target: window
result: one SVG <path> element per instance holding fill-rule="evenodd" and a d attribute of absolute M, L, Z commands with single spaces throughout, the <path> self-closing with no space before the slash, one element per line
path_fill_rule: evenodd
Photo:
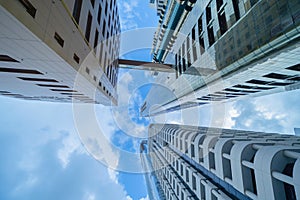
<path fill-rule="evenodd" d="M 75 62 L 79 64 L 80 63 L 80 59 L 74 52 L 73 58 Z"/>
<path fill-rule="evenodd" d="M 60 35 L 56 32 L 55 33 L 54 38 L 61 47 L 65 46 L 64 45 L 64 41 Z"/>
<path fill-rule="evenodd" d="M 197 50 L 196 45 L 195 43 L 192 47 L 193 57 L 194 63 L 197 59 Z"/>
<path fill-rule="evenodd" d="M 94 48 L 96 52 L 96 48 L 98 44 L 98 40 L 99 34 L 98 30 L 96 29 L 95 33 L 94 44 Z"/>
<path fill-rule="evenodd" d="M 209 27 L 207 27 L 208 35 L 209 44 L 211 47 L 214 43 L 215 41 L 213 27 L 212 25 Z"/>
<path fill-rule="evenodd" d="M 275 86 L 286 86 L 294 83 L 290 82 L 290 83 L 287 82 L 274 82 L 268 85 Z"/>
<path fill-rule="evenodd" d="M 100 43 L 100 50 L 99 61 L 101 64 L 102 59 L 103 49 L 103 43 Z"/>
<path fill-rule="evenodd" d="M 102 27 L 102 36 L 105 37 L 106 27 L 106 21 L 104 19 Z"/>
<path fill-rule="evenodd" d="M 198 20 L 198 34 L 200 35 L 201 34 L 203 30 L 202 21 L 202 16 L 200 16 L 200 18 Z"/>
<path fill-rule="evenodd" d="M 265 90 L 274 89 L 274 87 L 255 87 L 255 89 L 260 90 Z"/>
<path fill-rule="evenodd" d="M 224 9 L 223 11 L 218 12 L 218 18 L 220 30 L 221 35 L 223 35 L 227 30 L 227 24 L 226 17 Z"/>
<path fill-rule="evenodd" d="M 34 18 L 35 18 L 36 12 L 37 11 L 35 7 L 27 0 L 19 0 L 20 3 L 25 7 L 27 12 Z"/>
<path fill-rule="evenodd" d="M 236 16 L 236 20 L 237 22 L 240 18 L 240 14 L 239 7 L 238 3 L 239 5 L 239 0 L 232 0 L 234 10 L 235 18 Z"/>
<path fill-rule="evenodd" d="M 300 64 L 295 64 L 297 65 L 294 65 L 290 67 L 289 67 L 285 69 L 296 71 L 300 71 Z"/>
<path fill-rule="evenodd" d="M 300 81 L 300 77 L 294 77 L 288 80 L 296 81 Z"/>
<path fill-rule="evenodd" d="M 108 7 L 108 1 L 106 1 L 105 10 L 105 15 L 107 15 Z"/>
<path fill-rule="evenodd" d="M 206 8 L 206 18 L 207 26 L 209 24 L 212 19 L 211 6 L 211 4 L 209 4 Z"/>
<path fill-rule="evenodd" d="M 92 20 L 92 16 L 90 12 L 89 11 L 88 15 L 86 28 L 85 37 L 88 42 L 89 42 L 91 29 Z"/>
<path fill-rule="evenodd" d="M 223 0 L 216 0 L 217 6 L 217 10 L 219 11 L 223 4 Z"/>
<path fill-rule="evenodd" d="M 58 89 L 50 89 L 51 91 L 64 92 L 78 92 L 74 90 L 70 90 Z"/>
<path fill-rule="evenodd" d="M 232 179 L 232 173 L 231 164 L 230 160 L 223 157 L 222 159 L 223 161 L 222 160 L 223 164 L 223 172 L 225 177 L 231 179 Z"/>
<path fill-rule="evenodd" d="M 0 61 L 7 62 L 20 62 L 14 59 L 9 56 L 5 55 L 0 55 Z"/>
<path fill-rule="evenodd" d="M 205 199 L 206 197 L 205 191 L 205 187 L 204 184 L 200 183 L 200 187 L 201 191 L 200 193 L 201 195 L 201 199 Z"/>
<path fill-rule="evenodd" d="M 286 198 L 287 199 L 292 199 L 290 200 L 297 199 L 296 196 L 295 190 L 294 186 L 287 183 L 283 182 Z M 293 173 L 294 163 L 290 163 L 288 164 L 287 164 L 283 171 L 283 175 L 284 174 L 291 177 L 293 176 Z"/>
<path fill-rule="evenodd" d="M 224 91 L 235 92 L 240 92 L 240 90 L 233 89 L 227 88 L 225 89 L 224 90 Z"/>
<path fill-rule="evenodd" d="M 187 168 L 186 171 L 186 181 L 189 182 L 189 172 Z"/>
<path fill-rule="evenodd" d="M 247 89 L 253 89 L 256 87 L 245 85 L 234 85 L 233 87 Z"/>
<path fill-rule="evenodd" d="M 49 79 L 37 78 L 21 77 L 16 77 L 18 78 L 25 81 L 32 81 L 47 82 L 59 82 L 53 79 Z"/>
<path fill-rule="evenodd" d="M 199 41 L 200 47 L 200 51 L 202 55 L 205 51 L 205 47 L 204 40 L 203 36 L 200 36 Z"/>
<path fill-rule="evenodd" d="M 44 84 L 37 84 L 38 86 L 43 87 L 49 87 L 62 88 L 70 88 L 68 86 L 64 85 L 58 85 Z"/>
<path fill-rule="evenodd" d="M 79 24 L 80 16 L 82 5 L 82 0 L 75 0 L 75 2 L 73 10 L 73 17 L 77 23 L 78 24 Z"/>
<path fill-rule="evenodd" d="M 5 91 L 0 91 L 1 94 L 9 94 L 11 92 Z"/>
<path fill-rule="evenodd" d="M 180 173 L 182 177 L 183 175 L 183 164 L 181 164 Z"/>
<path fill-rule="evenodd" d="M 182 65 L 183 69 L 182 67 L 182 72 L 185 72 L 186 70 L 186 61 L 183 57 L 182 60 Z"/>
<path fill-rule="evenodd" d="M 42 74 L 42 73 L 36 70 L 25 69 L 9 68 L 4 68 L 0 67 L 0 72 L 14 73 L 18 73 L 31 74 Z"/>
<path fill-rule="evenodd" d="M 209 151 L 208 157 L 209 155 L 209 168 L 211 169 L 215 169 L 215 157 L 214 153 L 210 152 Z"/>
<path fill-rule="evenodd" d="M 249 83 L 261 85 L 266 85 L 271 83 L 271 82 L 259 80 L 253 79 L 249 81 L 246 82 Z"/>
<path fill-rule="evenodd" d="M 191 67 L 192 63 L 191 65 L 191 54 L 189 51 L 187 54 L 187 64 L 188 62 L 187 67 Z"/>
<path fill-rule="evenodd" d="M 192 45 L 194 43 L 196 39 L 195 26 L 194 26 L 192 30 Z"/>
<path fill-rule="evenodd" d="M 289 78 L 293 77 L 292 76 L 281 74 L 275 73 L 271 73 L 263 76 L 269 78 L 270 78 L 283 80 Z"/>
<path fill-rule="evenodd" d="M 195 149 L 194 144 L 191 144 L 191 157 L 194 158 L 195 156 Z"/>
<path fill-rule="evenodd" d="M 252 188 L 251 187 L 252 190 L 250 191 L 257 195 L 257 192 L 256 181 L 254 169 L 250 169 L 251 178 Z"/>
<path fill-rule="evenodd" d="M 192 179 L 192 189 L 195 190 L 196 190 L 196 178 L 193 174 Z"/>
<path fill-rule="evenodd" d="M 112 17 L 108 16 L 108 27 L 110 27 L 111 23 L 111 18 Z"/>
<path fill-rule="evenodd" d="M 87 66 L 85 70 L 87 74 L 90 74 L 90 70 Z"/>
<path fill-rule="evenodd" d="M 251 93 L 256 93 L 261 91 L 255 90 L 249 90 L 251 91 L 247 90 L 240 90 L 240 92 Z"/>

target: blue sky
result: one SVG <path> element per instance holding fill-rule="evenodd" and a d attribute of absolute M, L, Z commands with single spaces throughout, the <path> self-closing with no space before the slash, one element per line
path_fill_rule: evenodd
<path fill-rule="evenodd" d="M 106 200 L 146 200 L 147 196 L 143 176 L 137 173 L 140 169 L 139 161 L 136 157 L 140 140 L 147 136 L 147 126 L 150 122 L 138 115 L 138 109 L 147 93 L 153 80 L 150 72 L 121 70 L 119 76 L 119 107 L 106 107 L 99 105 L 93 107 L 101 130 L 110 143 L 105 149 L 96 149 L 83 142 L 88 131 L 80 131 L 82 128 L 88 130 L 92 125 L 87 114 L 82 116 L 81 124 L 77 123 L 73 105 L 43 102 L 25 101 L 0 96 L 0 108 L 1 112 L 0 125 L 0 144 L 2 148 L 0 154 L 1 163 L 0 168 L 0 199 L 39 199 Z M 211 106 L 205 106 L 199 109 L 189 109 L 185 111 L 184 120 L 181 112 L 170 113 L 164 116 L 164 122 L 175 123 L 182 123 L 194 125 L 213 126 L 272 132 L 292 133 L 294 127 L 300 127 L 300 90 L 295 91 Z M 152 42 L 153 31 L 156 27 L 157 19 L 155 10 L 149 8 L 148 1 L 128 0 L 119 1 L 122 28 L 124 32 L 122 57 L 131 59 L 150 60 L 149 46 Z M 153 27 L 147 30 L 139 28 Z M 161 117 L 152 120 L 160 121 Z M 128 152 L 129 157 L 123 155 Z"/>

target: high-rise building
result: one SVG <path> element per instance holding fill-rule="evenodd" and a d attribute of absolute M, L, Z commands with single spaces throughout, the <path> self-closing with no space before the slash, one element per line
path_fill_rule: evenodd
<path fill-rule="evenodd" d="M 0 95 L 23 99 L 60 102 L 67 102 L 98 103 L 106 105 L 117 104 L 116 82 L 117 83 L 119 49 L 120 45 L 120 23 L 116 0 L 8 0 L 0 0 L 0 39 L 1 43 L 0 50 Z"/>
<path fill-rule="evenodd" d="M 152 52 L 154 62 L 172 64 L 176 73 L 170 74 L 159 73 L 157 83 L 167 87 L 175 94 L 171 97 L 157 98 L 156 86 L 151 89 L 145 101 L 146 105 L 143 115 L 147 116 L 152 105 L 157 104 L 164 106 L 151 111 L 150 115 L 176 110 L 185 107 L 197 106 L 214 102 L 230 101 L 249 96 L 251 97 L 292 90 L 300 88 L 300 64 L 299 59 L 300 53 L 299 42 L 300 34 L 299 30 L 300 20 L 300 2 L 296 0 L 279 0 L 275 1 L 265 0 L 210 0 L 196 1 L 188 0 L 182 1 L 166 0 L 160 1 L 159 11 L 160 15 L 159 24 L 154 37 Z"/>
<path fill-rule="evenodd" d="M 214 128 L 186 126 L 169 124 L 152 124 L 149 128 L 148 151 L 147 155 L 153 171 L 154 180 L 157 180 L 156 187 L 162 195 L 161 199 L 174 200 L 192 200 L 203 199 L 212 200 L 237 199 L 242 200 L 255 199 L 259 200 L 266 199 L 270 200 L 281 199 L 300 199 L 300 137 L 292 135 L 282 135 L 274 133 L 267 133 L 248 131 Z"/>
<path fill-rule="evenodd" d="M 144 171 L 145 182 L 146 184 L 149 199 L 154 200 L 160 200 L 164 198 L 164 194 L 162 189 L 154 172 L 151 162 L 148 152 L 148 144 L 146 140 L 145 140 L 141 142 L 140 147 L 140 156 L 142 167 Z"/>

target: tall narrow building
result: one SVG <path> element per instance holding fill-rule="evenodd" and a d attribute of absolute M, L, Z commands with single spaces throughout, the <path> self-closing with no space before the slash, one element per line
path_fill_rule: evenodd
<path fill-rule="evenodd" d="M 195 200 L 199 199 L 214 200 L 236 199 L 243 200 L 258 199 L 256 200 L 300 199 L 300 137 L 292 135 L 281 135 L 274 133 L 267 133 L 248 131 L 214 128 L 186 126 L 167 124 L 152 124 L 149 128 L 148 153 L 149 161 L 153 171 L 154 180 L 158 180 L 156 184 L 156 188 L 162 195 L 161 199 L 172 200 Z"/>
<path fill-rule="evenodd" d="M 163 97 L 157 98 L 157 87 L 152 87 L 145 101 L 144 116 L 153 115 L 189 107 L 202 105 L 214 102 L 232 101 L 240 98 L 260 96 L 279 92 L 300 89 L 300 64 L 299 59 L 300 53 L 299 42 L 300 34 L 299 30 L 300 20 L 300 2 L 296 0 L 210 0 L 196 1 L 186 0 L 182 1 L 166 0 L 157 2 L 157 8 L 159 15 L 159 24 L 154 37 L 152 50 L 154 62 L 172 64 L 176 73 L 170 74 L 158 74 L 157 83 L 169 88 L 173 93 L 172 97 Z M 154 104 L 161 105 L 149 113 Z"/>
<path fill-rule="evenodd" d="M 120 40 L 119 36 L 120 30 L 120 23 L 116 0 L 50 0 L 0 0 L 0 14 L 1 18 L 0 25 L 0 94 L 6 96 L 22 99 L 61 102 L 69 102 L 92 103 L 108 105 L 117 103 L 116 82 L 117 84 L 118 65 L 116 61 L 119 56 Z"/>

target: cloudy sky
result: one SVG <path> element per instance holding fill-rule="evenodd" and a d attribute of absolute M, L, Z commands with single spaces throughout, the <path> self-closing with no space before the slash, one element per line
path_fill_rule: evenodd
<path fill-rule="evenodd" d="M 0 125 L 0 144 L 2 148 L 0 152 L 0 199 L 44 199 L 105 200 L 146 200 L 147 196 L 143 176 L 137 172 L 141 171 L 137 153 L 140 141 L 147 136 L 147 127 L 150 121 L 139 116 L 138 109 L 146 95 L 153 80 L 150 73 L 141 71 L 121 70 L 119 76 L 118 90 L 119 94 L 119 107 L 105 107 L 101 105 L 91 106 L 76 106 L 69 104 L 65 104 L 29 101 L 24 101 L 11 98 L 0 97 L 0 108 L 1 112 Z M 169 123 L 182 123 L 194 125 L 213 126 L 271 132 L 292 133 L 294 127 L 300 127 L 300 90 L 288 92 L 234 102 L 202 107 L 198 109 L 187 109 L 184 113 L 178 112 L 171 113 L 152 120 L 162 120 Z M 157 20 L 155 10 L 148 7 L 148 1 L 128 0 L 119 1 L 123 34 L 122 57 L 127 58 L 146 60 L 150 59 L 149 50 Z M 141 33 L 146 34 L 140 38 Z M 145 27 L 150 29 L 140 29 Z"/>

